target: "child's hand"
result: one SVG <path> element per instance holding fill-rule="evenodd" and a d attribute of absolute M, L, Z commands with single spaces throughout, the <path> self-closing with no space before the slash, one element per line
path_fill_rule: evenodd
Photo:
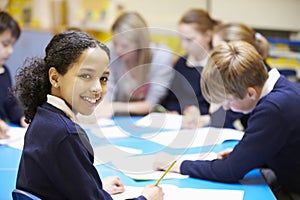
<path fill-rule="evenodd" d="M 10 137 L 7 135 L 7 131 L 9 130 L 9 127 L 6 122 L 0 119 L 0 139 L 6 139 Z"/>
<path fill-rule="evenodd" d="M 184 110 L 183 114 L 185 115 L 183 117 L 182 128 L 186 128 L 190 129 L 197 128 L 198 124 L 198 119 L 200 118 L 201 114 L 199 110 L 196 106 L 187 106 Z"/>
<path fill-rule="evenodd" d="M 210 116 L 208 115 L 201 115 L 200 110 L 195 106 L 194 105 L 186 107 L 183 114 L 184 114 L 182 124 L 182 128 L 192 129 L 199 128 L 203 127 L 209 124 L 210 122 Z"/>
<path fill-rule="evenodd" d="M 103 189 L 108 192 L 108 193 L 112 195 L 112 194 L 116 194 L 121 193 L 125 191 L 124 185 L 120 179 L 119 177 L 115 176 L 110 176 L 112 177 L 108 177 L 102 180 L 103 184 Z"/>
<path fill-rule="evenodd" d="M 141 195 L 142 195 L 148 200 L 162 200 L 164 195 L 164 194 L 161 187 L 152 185 L 149 185 L 145 187 Z"/>
<path fill-rule="evenodd" d="M 217 157 L 218 159 L 222 159 L 227 157 L 232 151 L 234 149 L 225 149 L 225 150 L 219 153 Z"/>
<path fill-rule="evenodd" d="M 166 153 L 159 153 L 156 157 L 156 158 L 153 164 L 153 169 L 156 170 L 161 171 L 165 171 L 169 166 L 175 159 L 175 157 Z M 180 173 L 180 166 L 182 162 L 178 160 L 171 169 L 170 172 L 173 172 Z"/>

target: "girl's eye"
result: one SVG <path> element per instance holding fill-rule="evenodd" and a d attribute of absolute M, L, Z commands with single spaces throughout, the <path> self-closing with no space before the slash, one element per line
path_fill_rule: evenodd
<path fill-rule="evenodd" d="M 5 47 L 9 46 L 11 44 L 8 42 L 2 42 L 2 45 Z"/>
<path fill-rule="evenodd" d="M 105 84 L 108 80 L 108 77 L 101 77 L 100 80 L 101 82 L 105 82 Z"/>
<path fill-rule="evenodd" d="M 189 37 L 183 37 L 180 39 L 187 42 L 191 42 L 195 40 L 195 38 Z"/>
<path fill-rule="evenodd" d="M 91 75 L 87 74 L 84 74 L 80 75 L 80 77 L 86 79 L 90 79 L 91 77 Z"/>

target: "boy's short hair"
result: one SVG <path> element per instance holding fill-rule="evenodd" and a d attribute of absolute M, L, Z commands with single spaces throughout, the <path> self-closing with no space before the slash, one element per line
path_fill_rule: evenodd
<path fill-rule="evenodd" d="M 0 11 L 0 34 L 7 30 L 10 30 L 13 37 L 17 40 L 19 37 L 21 33 L 21 31 L 19 26 L 17 22 L 11 15 L 4 11 Z"/>
<path fill-rule="evenodd" d="M 223 43 L 219 45 L 213 50 L 201 76 L 201 87 L 203 95 L 208 102 L 217 103 L 221 103 L 225 101 L 226 95 L 231 95 L 242 100 L 244 98 L 248 87 L 262 88 L 268 77 L 268 73 L 265 66 L 262 58 L 253 46 L 246 42 L 242 41 L 234 41 L 236 42 Z"/>

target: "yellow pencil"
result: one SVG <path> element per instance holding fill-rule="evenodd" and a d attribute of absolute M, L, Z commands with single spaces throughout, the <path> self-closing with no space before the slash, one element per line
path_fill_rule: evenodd
<path fill-rule="evenodd" d="M 155 186 L 159 186 L 158 185 L 164 177 L 170 170 L 174 165 L 176 163 L 176 159 L 175 161 L 173 161 L 163 174 L 157 181 L 155 184 Z"/>

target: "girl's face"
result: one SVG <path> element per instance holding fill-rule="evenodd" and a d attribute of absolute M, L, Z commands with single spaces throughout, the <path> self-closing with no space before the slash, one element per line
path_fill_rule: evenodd
<path fill-rule="evenodd" d="M 98 47 L 88 49 L 82 54 L 78 62 L 73 64 L 69 69 L 65 75 L 58 74 L 57 82 L 59 86 L 58 88 L 58 96 L 66 101 L 66 103 L 70 106 L 74 113 L 79 113 L 85 115 L 90 115 L 94 110 L 96 106 L 100 103 L 107 91 L 107 83 L 109 72 L 108 68 L 109 64 L 109 58 L 105 51 Z"/>
<path fill-rule="evenodd" d="M 196 57 L 203 55 L 203 51 L 209 51 L 210 49 L 211 35 L 209 32 L 203 33 L 201 33 L 195 29 L 195 24 L 187 24 L 183 23 L 178 25 L 178 30 L 180 34 L 181 44 L 182 48 L 186 50 L 187 54 Z"/>
<path fill-rule="evenodd" d="M 4 65 L 9 58 L 13 52 L 13 45 L 15 44 L 16 40 L 12 35 L 10 30 L 7 30 L 0 34 L 0 66 Z"/>
<path fill-rule="evenodd" d="M 134 42 L 119 34 L 117 34 L 112 39 L 115 50 L 119 58 L 125 62 L 133 59 L 137 59 L 137 44 Z"/>

